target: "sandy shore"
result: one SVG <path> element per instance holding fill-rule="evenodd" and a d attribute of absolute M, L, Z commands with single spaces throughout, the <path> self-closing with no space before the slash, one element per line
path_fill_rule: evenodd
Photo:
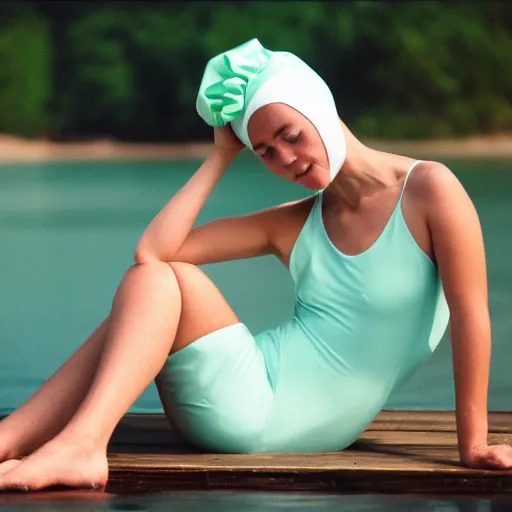
<path fill-rule="evenodd" d="M 146 160 L 201 159 L 207 155 L 211 147 L 211 143 L 170 144 L 144 144 L 116 142 L 102 140 L 87 142 L 60 143 L 43 140 L 28 140 L 0 134 L 0 164 L 10 163 L 46 161 L 83 161 L 106 160 Z M 475 159 L 482 158 L 512 158 L 512 133 L 498 136 L 486 137 L 473 137 L 465 139 L 432 140 L 420 141 L 404 141 L 364 140 L 367 145 L 377 149 L 424 159 L 463 158 Z"/>

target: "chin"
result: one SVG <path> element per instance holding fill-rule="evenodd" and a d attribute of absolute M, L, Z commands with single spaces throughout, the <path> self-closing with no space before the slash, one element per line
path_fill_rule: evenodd
<path fill-rule="evenodd" d="M 320 191 L 326 188 L 327 185 L 313 184 L 315 185 L 301 185 L 308 190 L 315 191 Z"/>
<path fill-rule="evenodd" d="M 330 183 L 330 175 L 327 173 L 315 173 L 303 180 L 300 185 L 307 189 L 312 190 L 319 191 L 325 189 Z"/>

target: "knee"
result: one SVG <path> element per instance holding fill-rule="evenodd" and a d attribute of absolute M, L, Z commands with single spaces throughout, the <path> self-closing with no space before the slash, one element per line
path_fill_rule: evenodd
<path fill-rule="evenodd" d="M 176 275 L 173 268 L 167 262 L 153 261 L 151 262 L 141 263 L 137 263 L 133 265 L 128 269 L 127 276 L 133 276 L 137 275 L 146 282 L 154 281 L 164 286 L 179 287 Z"/>
<path fill-rule="evenodd" d="M 182 262 L 168 262 L 167 264 L 171 269 L 176 277 L 176 278 L 181 287 L 186 283 L 191 284 L 198 282 L 204 283 L 204 277 L 205 275 L 201 269 L 197 266 L 193 264 Z"/>
<path fill-rule="evenodd" d="M 179 275 L 184 276 L 188 274 L 195 273 L 199 271 L 200 273 L 200 269 L 195 265 L 189 263 L 181 262 L 167 262 L 166 264 L 171 268 L 175 275 Z"/>

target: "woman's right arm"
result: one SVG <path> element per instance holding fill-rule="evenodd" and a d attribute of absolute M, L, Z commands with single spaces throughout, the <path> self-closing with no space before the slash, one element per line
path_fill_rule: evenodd
<path fill-rule="evenodd" d="M 215 146 L 208 157 L 194 174 L 187 182 L 153 219 L 142 235 L 137 245 L 135 253 L 135 262 L 144 263 L 151 261 L 172 261 L 174 257 L 182 247 L 207 199 L 226 171 L 229 166 L 236 156 L 236 153 L 224 150 Z"/>
<path fill-rule="evenodd" d="M 195 222 L 207 199 L 234 159 L 243 147 L 233 134 L 229 128 L 215 129 L 215 145 L 210 155 L 185 185 L 164 207 L 151 222 L 139 240 L 135 253 L 135 260 L 138 264 L 154 261 L 176 261 L 197 264 L 204 264 L 263 255 L 273 252 L 270 240 L 276 227 L 276 216 L 281 207 L 238 217 L 220 219 L 192 229 Z"/>

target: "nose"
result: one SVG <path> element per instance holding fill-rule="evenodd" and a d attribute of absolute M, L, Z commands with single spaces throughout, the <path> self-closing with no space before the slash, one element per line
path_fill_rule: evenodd
<path fill-rule="evenodd" d="M 287 147 L 280 147 L 279 150 L 280 159 L 284 167 L 289 167 L 294 164 L 297 160 L 297 156 L 296 155 L 292 149 Z"/>

